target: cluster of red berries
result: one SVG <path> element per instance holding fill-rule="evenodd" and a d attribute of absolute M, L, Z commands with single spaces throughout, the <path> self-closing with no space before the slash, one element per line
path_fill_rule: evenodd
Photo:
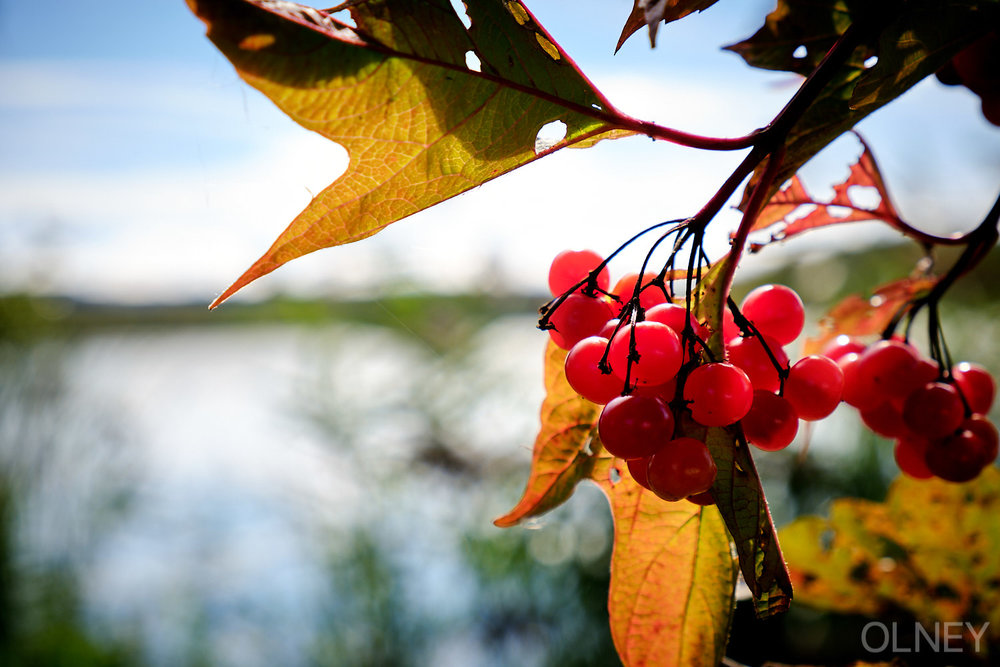
<path fill-rule="evenodd" d="M 965 482 L 973 479 L 998 457 L 998 430 L 986 416 L 995 398 L 995 383 L 990 373 L 981 366 L 968 362 L 957 363 L 944 376 L 936 362 L 923 356 L 909 343 L 893 338 L 868 345 L 841 335 L 826 348 L 826 354 L 837 361 L 843 370 L 845 379 L 843 400 L 859 410 L 862 421 L 874 432 L 895 440 L 895 460 L 905 474 L 918 479 L 935 477 L 954 482 Z"/>
<path fill-rule="evenodd" d="M 752 291 L 740 305 L 741 323 L 726 308 L 723 329 L 727 361 L 690 359 L 691 340 L 706 340 L 711 331 L 670 300 L 653 275 L 628 274 L 611 287 L 607 267 L 594 274 L 604 260 L 593 251 L 563 251 L 552 262 L 548 281 L 553 295 L 561 298 L 547 317 L 550 336 L 556 344 L 569 351 L 565 363 L 566 380 L 581 397 L 604 406 L 597 425 L 602 444 L 614 456 L 625 459 L 631 476 L 663 499 L 711 503 L 710 490 L 717 468 L 705 442 L 689 437 L 676 437 L 675 428 L 680 410 L 703 427 L 725 427 L 739 423 L 748 442 L 768 452 L 783 449 L 795 439 L 800 420 L 815 421 L 830 415 L 842 400 L 862 409 L 862 417 L 878 434 L 889 435 L 887 415 L 898 406 L 898 422 L 909 426 L 890 435 L 898 438 L 897 459 L 906 474 L 932 476 L 913 462 L 924 462 L 937 476 L 958 481 L 973 458 L 979 466 L 973 476 L 996 457 L 996 431 L 984 416 L 993 398 L 992 377 L 979 367 L 960 363 L 950 374 L 951 383 L 939 382 L 936 364 L 933 375 L 909 345 L 887 340 L 867 347 L 853 340 L 838 340 L 820 355 L 808 355 L 792 364 L 784 348 L 801 334 L 804 324 L 804 307 L 796 292 L 782 285 L 764 285 Z M 861 367 L 853 364 L 862 357 L 880 359 L 882 349 L 905 349 L 914 361 L 905 391 L 900 380 L 903 367 L 868 360 Z M 619 321 L 640 280 L 638 295 L 643 317 L 640 321 Z M 942 390 L 957 397 L 959 409 L 938 407 Z"/>

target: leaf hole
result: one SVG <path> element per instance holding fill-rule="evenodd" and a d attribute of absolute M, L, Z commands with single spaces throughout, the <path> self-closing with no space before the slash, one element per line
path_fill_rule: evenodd
<path fill-rule="evenodd" d="M 878 60 L 878 56 L 872 56 L 863 61 L 863 66 L 865 69 L 869 69 L 873 67 L 877 64 Z"/>
<path fill-rule="evenodd" d="M 471 19 L 467 13 L 467 9 L 463 0 L 451 0 L 451 4 L 454 10 L 464 25 L 466 29 L 471 28 Z"/>
<path fill-rule="evenodd" d="M 851 212 L 849 208 L 841 206 L 831 205 L 826 207 L 826 212 L 830 217 L 835 218 L 845 218 L 849 216 Z"/>
<path fill-rule="evenodd" d="M 794 59 L 801 60 L 807 57 L 808 53 L 808 48 L 804 45 L 800 45 L 793 51 L 792 56 Z"/>
<path fill-rule="evenodd" d="M 853 185 L 848 188 L 847 193 L 850 201 L 855 207 L 871 210 L 877 209 L 881 203 L 881 196 L 877 188 L 873 186 L 869 186 Z"/>
<path fill-rule="evenodd" d="M 534 149 L 537 154 L 546 151 L 561 142 L 566 137 L 567 131 L 567 126 L 563 121 L 557 120 L 543 125 L 539 130 L 536 136 Z"/>
<path fill-rule="evenodd" d="M 467 67 L 472 71 L 481 72 L 481 62 L 479 58 L 474 51 L 469 50 L 465 54 L 465 58 Z"/>
<path fill-rule="evenodd" d="M 343 23 L 353 29 L 357 29 L 357 25 L 348 9 L 340 9 L 342 10 L 335 11 L 327 10 L 331 18 L 333 18 Z"/>
<path fill-rule="evenodd" d="M 612 465 L 609 471 L 609 479 L 612 485 L 618 484 L 622 480 L 622 475 L 621 471 L 617 465 Z"/>

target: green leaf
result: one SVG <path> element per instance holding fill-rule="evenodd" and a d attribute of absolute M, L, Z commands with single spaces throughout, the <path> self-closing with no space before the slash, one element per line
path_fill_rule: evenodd
<path fill-rule="evenodd" d="M 738 427 L 722 428 L 705 428 L 688 418 L 679 420 L 678 432 L 706 442 L 719 470 L 711 491 L 736 548 L 743 577 L 753 595 L 758 616 L 765 617 L 786 611 L 792 598 L 792 587 L 758 474 L 748 445 Z M 735 261 L 735 255 L 728 255 L 713 266 L 701 279 L 697 293 L 697 314 L 699 321 L 707 322 L 714 332 L 708 341 L 712 353 L 718 358 L 723 358 L 721 312 L 729 291 L 721 283 L 728 263 Z"/>
<path fill-rule="evenodd" d="M 972 624 L 977 631 L 988 621 L 983 647 L 988 641 L 991 658 L 1000 648 L 1000 524 L 1000 471 L 989 465 L 976 480 L 963 484 L 900 477 L 894 482 L 884 503 L 850 499 L 834 500 L 829 518 L 803 517 L 786 526 L 780 534 L 796 586 L 798 600 L 811 606 L 843 613 L 857 613 L 873 616 L 905 612 L 929 629 L 936 622 L 962 621 Z"/>
<path fill-rule="evenodd" d="M 549 341 L 545 358 L 545 376 L 546 396 L 541 409 L 541 427 L 535 441 L 529 478 L 522 498 L 512 510 L 493 522 L 499 527 L 510 527 L 528 518 L 542 514 L 561 504 L 572 495 L 578 482 L 590 476 L 600 444 L 596 441 L 596 423 L 600 410 L 599 406 L 580 397 L 569 385 L 565 378 L 564 367 L 566 352 Z"/>
<path fill-rule="evenodd" d="M 786 611 L 792 598 L 792 586 L 767 503 L 749 446 L 737 429 L 706 428 L 686 420 L 679 427 L 683 434 L 703 440 L 708 446 L 718 470 L 712 493 L 734 543 L 743 577 L 753 596 L 757 616 L 763 618 Z"/>
<path fill-rule="evenodd" d="M 313 251 L 366 238 L 396 221 L 470 189 L 564 146 L 593 144 L 599 138 L 628 134 L 612 122 L 622 117 L 592 85 L 518 0 L 467 0 L 471 28 L 467 30 L 448 0 L 376 0 L 354 4 L 350 10 L 357 27 L 352 29 L 326 13 L 294 3 L 269 0 L 187 0 L 191 8 L 207 25 L 209 38 L 227 56 L 243 79 L 266 95 L 298 123 L 342 145 L 350 154 L 347 171 L 308 205 L 261 258 L 218 298 L 213 307 L 247 284 L 291 260 Z M 554 146 L 536 148 L 536 135 L 544 125 L 559 120 L 566 125 L 566 137 Z M 468 53 L 478 56 L 481 72 L 466 66 Z"/>
<path fill-rule="evenodd" d="M 702 507 L 686 501 L 666 502 L 641 487 L 609 457 L 602 457 L 594 471 L 595 478 L 608 497 L 611 505 L 615 529 L 609 597 L 609 611 L 612 636 L 623 664 L 629 667 L 669 665 L 698 667 L 719 664 L 723 657 L 728 635 L 737 570 L 724 523 L 715 507 Z"/>
<path fill-rule="evenodd" d="M 784 161 L 775 181 L 777 187 L 793 176 L 801 166 L 840 135 L 852 128 L 866 116 L 904 93 L 923 78 L 933 73 L 964 46 L 987 31 L 999 0 L 912 0 L 905 2 L 872 2 L 865 0 L 779 0 L 776 9 L 769 14 L 763 27 L 751 37 L 727 48 L 739 54 L 752 66 L 807 75 L 818 65 L 827 52 L 850 25 L 874 26 L 843 65 L 834 72 L 830 81 L 790 132 Z M 877 64 L 871 66 L 873 56 L 877 56 Z"/>

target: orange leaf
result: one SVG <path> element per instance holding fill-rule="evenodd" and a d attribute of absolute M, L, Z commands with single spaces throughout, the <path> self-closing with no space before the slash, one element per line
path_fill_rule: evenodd
<path fill-rule="evenodd" d="M 626 667 L 671 665 L 681 667 L 720 664 L 725 649 L 737 571 L 724 522 L 715 507 L 701 507 L 686 501 L 666 502 L 639 486 L 608 457 L 602 457 L 595 469 L 595 478 L 610 500 L 615 527 L 609 598 L 610 628 L 619 655 Z"/>
<path fill-rule="evenodd" d="M 834 197 L 826 202 L 817 201 L 806 189 L 801 179 L 796 175 L 775 193 L 762 210 L 754 224 L 752 230 L 757 231 L 774 228 L 768 241 L 752 243 L 751 250 L 756 251 L 770 243 L 787 239 L 807 231 L 835 224 L 858 221 L 881 220 L 894 226 L 902 222 L 892 203 L 880 171 L 868 145 L 858 136 L 864 150 L 856 163 L 850 166 L 847 179 L 833 186 Z M 872 207 L 861 206 L 853 197 L 851 188 L 873 188 L 878 197 L 878 203 Z M 795 215 L 807 207 L 813 208 L 796 219 Z"/>
<path fill-rule="evenodd" d="M 566 352 L 549 341 L 545 357 L 545 376 L 546 396 L 541 409 L 541 427 L 534 444 L 531 468 L 526 488 L 520 501 L 511 511 L 493 522 L 499 527 L 510 527 L 527 518 L 539 515 L 559 505 L 571 496 L 578 482 L 589 476 L 594 464 L 596 448 L 592 448 L 600 406 L 583 399 L 570 387 L 565 378 L 564 367 Z"/>
<path fill-rule="evenodd" d="M 847 296 L 830 310 L 820 322 L 821 334 L 806 341 L 804 346 L 805 354 L 819 353 L 834 337 L 843 334 L 859 337 L 878 335 L 882 333 L 907 303 L 929 292 L 937 282 L 938 278 L 924 277 L 910 277 L 890 282 L 875 289 L 871 297 L 866 298 L 856 294 Z"/>

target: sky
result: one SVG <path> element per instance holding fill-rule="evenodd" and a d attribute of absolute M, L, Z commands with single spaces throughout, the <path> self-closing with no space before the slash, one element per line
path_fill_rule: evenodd
<path fill-rule="evenodd" d="M 182 0 L 30 3 L 23 0 L 0 0 L 0 291 L 24 289 L 126 303 L 191 301 L 208 303 L 251 264 L 312 197 L 338 176 L 347 161 L 343 149 L 296 125 L 238 77 Z M 280 293 L 296 296 L 349 296 L 409 287 L 450 291 L 543 291 L 549 260 L 562 249 L 589 247 L 606 254 L 631 234 L 661 220 L 690 216 L 714 193 L 742 155 L 700 152 L 638 137 L 557 153 L 396 224 L 371 239 L 300 258 L 244 290 L 238 298 L 259 299 Z M 794 91 L 797 79 L 787 74 L 751 70 L 737 56 L 718 47 L 752 35 L 774 3 L 755 0 L 723 0 L 708 10 L 661 29 L 655 50 L 641 32 L 613 55 L 620 27 L 631 8 L 631 0 L 582 0 L 569 6 L 562 0 L 536 0 L 526 4 L 611 102 L 634 116 L 689 131 L 722 136 L 742 135 L 768 122 Z M 971 228 L 992 204 L 1000 179 L 1000 130 L 981 120 L 973 94 L 929 80 L 861 124 L 905 218 L 937 234 Z M 748 262 L 807 261 L 836 249 L 897 238 L 870 224 L 814 236 L 775 248 Z M 841 178 L 860 148 L 845 137 L 805 167 L 806 182 L 820 195 Z M 727 209 L 713 227 L 712 248 L 719 253 L 737 214 Z M 610 267 L 618 274 L 637 269 L 642 247 Z"/>

